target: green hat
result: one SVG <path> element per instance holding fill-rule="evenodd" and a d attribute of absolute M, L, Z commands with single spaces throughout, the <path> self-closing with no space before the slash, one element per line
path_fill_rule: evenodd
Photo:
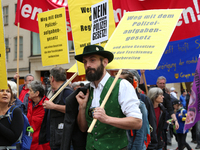
<path fill-rule="evenodd" d="M 113 60 L 114 56 L 113 53 L 109 52 L 110 51 L 105 51 L 103 47 L 96 45 L 87 45 L 89 46 L 85 46 L 82 54 L 74 56 L 76 57 L 74 58 L 78 61 L 83 62 L 83 56 L 95 54 L 98 55 L 103 56 L 103 57 L 108 59 L 109 63 Z"/>

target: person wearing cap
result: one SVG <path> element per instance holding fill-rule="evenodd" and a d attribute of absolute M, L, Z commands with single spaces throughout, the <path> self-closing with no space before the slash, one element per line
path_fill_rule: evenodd
<path fill-rule="evenodd" d="M 85 47 L 82 54 L 74 56 L 76 60 L 83 63 L 84 65 L 87 80 L 91 82 L 89 88 L 85 96 L 81 91 L 75 96 L 79 104 L 79 110 L 77 120 L 79 127 L 82 132 L 86 131 L 94 118 L 98 119 L 91 133 L 88 133 L 87 137 L 87 141 L 86 148 L 88 150 L 119 149 L 117 150 L 126 149 L 128 142 L 126 134 L 126 130 L 135 129 L 140 129 L 142 125 L 142 115 L 139 109 L 139 101 L 137 97 L 136 93 L 132 85 L 127 81 L 123 79 L 119 79 L 116 84 L 112 91 L 104 108 L 99 108 L 102 102 L 114 79 L 110 75 L 105 68 L 113 59 L 113 55 L 110 51 L 105 51 L 103 47 L 95 45 L 90 45 Z"/>
<path fill-rule="evenodd" d="M 179 127 L 180 128 L 176 129 L 176 136 L 178 143 L 178 148 L 179 150 L 183 150 L 185 146 L 186 147 L 187 147 L 188 150 L 192 150 L 190 146 L 186 141 L 186 137 L 187 135 L 188 129 L 184 132 L 185 121 L 186 121 L 187 110 L 186 110 L 183 108 L 180 100 L 175 100 L 174 102 L 173 100 L 173 104 L 172 102 L 174 108 L 176 112 L 176 117 L 178 121 L 179 125 Z"/>
<path fill-rule="evenodd" d="M 177 98 L 177 94 L 175 93 L 175 89 L 176 88 L 172 87 L 170 89 L 170 95 L 175 96 L 173 97 Z"/>

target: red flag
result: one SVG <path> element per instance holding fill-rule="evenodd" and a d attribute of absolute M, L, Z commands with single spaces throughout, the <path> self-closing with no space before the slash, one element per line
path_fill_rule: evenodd
<path fill-rule="evenodd" d="M 199 0 L 161 0 L 163 1 L 157 0 L 113 0 L 113 5 L 115 21 L 116 25 L 118 24 L 125 12 L 132 11 L 144 10 L 155 9 L 171 9 L 180 8 L 184 9 L 184 10 L 177 24 L 177 26 L 172 36 L 170 41 L 172 41 L 184 39 L 194 37 L 200 35 L 200 4 Z M 17 25 L 17 22 L 20 21 L 20 27 L 31 31 L 39 33 L 37 19 L 37 13 L 38 13 L 61 7 L 65 7 L 66 9 L 66 19 L 67 23 L 68 39 L 72 41 L 72 36 L 70 22 L 67 0 L 40 0 L 39 2 L 35 0 L 18 0 L 18 4 L 20 1 L 21 3 L 19 10 L 21 11 L 17 11 L 16 16 L 15 25 Z"/>
<path fill-rule="evenodd" d="M 68 40 L 72 40 L 72 36 L 70 22 L 69 13 L 68 9 L 67 0 L 40 0 L 40 2 L 33 0 L 18 0 L 17 5 L 17 10 L 15 20 L 15 24 L 16 26 L 19 21 L 20 23 L 20 27 L 31 31 L 34 32 L 39 33 L 38 22 L 37 18 L 37 14 L 42 12 L 58 8 L 63 7 L 65 7 L 66 13 L 66 24 L 68 35 Z"/>
<path fill-rule="evenodd" d="M 184 9 L 181 15 L 174 32 L 170 40 L 170 41 L 174 41 L 193 37 L 200 35 L 200 27 L 199 29 L 200 23 L 200 4 L 199 0 L 161 0 L 163 1 L 157 0 L 113 0 L 113 5 L 115 21 L 116 25 L 117 25 L 123 16 L 125 12 L 132 11 L 146 10 L 153 9 L 176 9 L 181 8 L 179 9 Z"/>
<path fill-rule="evenodd" d="M 16 16 L 16 20 L 15 21 L 17 25 L 20 21 L 19 22 L 20 14 L 20 5 L 22 2 L 22 0 L 18 0 L 17 3 Z"/>

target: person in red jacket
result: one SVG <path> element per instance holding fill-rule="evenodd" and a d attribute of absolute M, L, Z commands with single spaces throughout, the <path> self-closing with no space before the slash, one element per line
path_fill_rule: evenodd
<path fill-rule="evenodd" d="M 45 89 L 44 91 L 44 87 L 40 81 L 33 81 L 28 85 L 29 87 L 29 97 L 28 110 L 27 117 L 31 126 L 32 126 L 34 130 L 31 147 L 30 150 L 50 150 L 50 146 L 49 143 L 39 145 L 39 135 L 42 122 L 44 117 L 45 111 L 45 110 L 43 107 L 43 102 L 46 100 L 50 100 L 44 95 Z"/>

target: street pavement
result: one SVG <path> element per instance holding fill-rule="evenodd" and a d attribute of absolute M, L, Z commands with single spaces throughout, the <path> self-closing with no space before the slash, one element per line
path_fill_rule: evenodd
<path fill-rule="evenodd" d="M 191 136 L 191 132 L 189 131 L 187 134 L 186 141 L 190 146 L 193 150 L 197 150 L 195 148 L 197 144 L 195 144 L 191 142 L 192 140 Z M 176 141 L 174 136 L 173 136 L 172 140 L 172 144 L 170 147 L 168 144 L 167 149 L 170 150 L 175 150 L 178 146 L 177 142 Z M 185 150 L 188 148 L 183 149 Z"/>

